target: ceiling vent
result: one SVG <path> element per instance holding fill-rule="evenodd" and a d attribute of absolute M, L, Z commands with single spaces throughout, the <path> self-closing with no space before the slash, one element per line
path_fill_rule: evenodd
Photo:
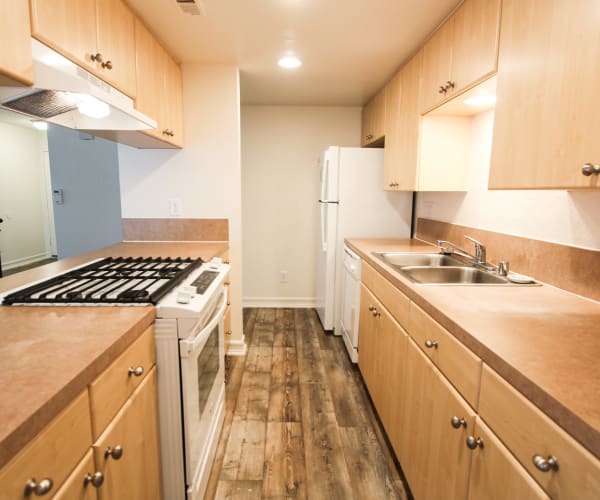
<path fill-rule="evenodd" d="M 200 15 L 205 16 L 204 5 L 202 4 L 202 0 L 175 0 L 179 8 L 183 13 L 191 15 Z"/>

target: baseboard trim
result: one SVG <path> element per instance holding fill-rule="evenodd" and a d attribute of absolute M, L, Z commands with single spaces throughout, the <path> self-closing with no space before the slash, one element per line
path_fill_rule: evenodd
<path fill-rule="evenodd" d="M 245 335 L 241 339 L 237 339 L 231 340 L 226 354 L 229 356 L 242 356 L 246 355 L 247 351 L 247 345 L 245 341 Z"/>
<path fill-rule="evenodd" d="M 256 307 L 285 308 L 316 308 L 316 299 L 312 297 L 243 297 L 243 307 L 247 308 Z"/>
<path fill-rule="evenodd" d="M 5 270 L 9 270 L 15 268 L 32 264 L 41 260 L 47 259 L 51 257 L 51 254 L 43 253 L 38 254 L 8 261 L 2 261 L 2 268 Z"/>

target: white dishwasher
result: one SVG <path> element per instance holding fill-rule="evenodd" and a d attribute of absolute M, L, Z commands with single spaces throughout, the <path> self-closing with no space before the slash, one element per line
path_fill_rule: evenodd
<path fill-rule="evenodd" d="M 361 258 L 346 246 L 344 246 L 343 259 L 344 272 L 342 284 L 341 329 L 343 338 L 351 360 L 354 364 L 358 362 L 358 347 L 359 323 L 361 271 Z"/>

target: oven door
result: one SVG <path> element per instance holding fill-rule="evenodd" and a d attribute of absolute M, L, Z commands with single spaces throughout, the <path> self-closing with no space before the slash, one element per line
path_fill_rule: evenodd
<path fill-rule="evenodd" d="M 180 341 L 181 373 L 183 408 L 186 485 L 193 490 L 197 481 L 202 480 L 203 473 L 202 469 L 210 452 L 210 446 L 215 428 L 213 420 L 217 418 L 218 402 L 223 397 L 224 385 L 224 324 L 223 320 L 227 302 L 227 294 L 225 286 L 209 321 L 186 339 Z"/>

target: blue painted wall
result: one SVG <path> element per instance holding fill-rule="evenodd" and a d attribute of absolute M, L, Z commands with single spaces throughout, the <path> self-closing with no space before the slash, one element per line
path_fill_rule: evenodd
<path fill-rule="evenodd" d="M 58 258 L 63 258 L 79 254 L 122 241 L 121 206 L 117 145 L 116 143 L 51 124 L 48 128 L 48 141 L 52 189 L 62 189 L 64 203 L 58 204 L 54 201 L 55 226 Z"/>

